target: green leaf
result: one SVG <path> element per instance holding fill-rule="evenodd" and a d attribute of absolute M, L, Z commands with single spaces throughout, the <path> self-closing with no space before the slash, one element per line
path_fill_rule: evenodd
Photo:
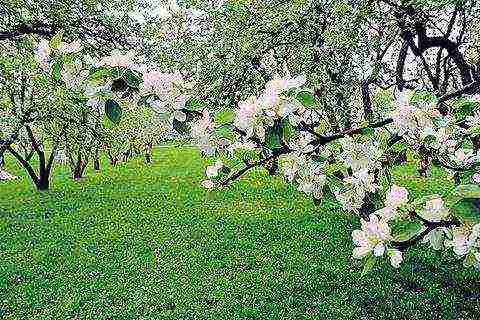
<path fill-rule="evenodd" d="M 302 103 L 304 106 L 308 107 L 314 105 L 315 101 L 315 98 L 313 93 L 309 91 L 302 91 L 298 93 L 296 97 L 298 101 Z"/>
<path fill-rule="evenodd" d="M 122 78 L 123 72 L 122 68 L 118 67 L 114 67 L 110 69 L 110 76 L 111 76 L 113 80 L 117 80 L 121 78 Z"/>
<path fill-rule="evenodd" d="M 444 245 L 444 232 L 441 230 L 435 229 L 437 230 L 433 230 L 429 233 L 428 237 L 432 246 L 434 250 L 439 250 L 443 249 Z"/>
<path fill-rule="evenodd" d="M 480 210 L 478 204 L 474 203 L 480 201 L 477 199 L 462 199 L 456 202 L 453 206 L 450 207 L 450 211 L 452 215 L 462 222 L 467 222 L 477 224 L 475 223 L 480 223 Z"/>
<path fill-rule="evenodd" d="M 223 124 L 232 123 L 235 117 L 234 112 L 231 108 L 225 108 L 220 111 L 221 112 L 216 113 L 215 118 L 215 122 L 219 124 Z"/>
<path fill-rule="evenodd" d="M 347 166 L 342 162 L 336 162 L 334 163 L 325 165 L 323 169 L 323 173 L 328 176 L 333 176 L 336 174 L 334 173 L 341 172 L 347 170 Z"/>
<path fill-rule="evenodd" d="M 59 32 L 56 34 L 50 39 L 49 44 L 50 48 L 55 49 L 57 49 L 60 45 L 62 41 L 63 36 L 63 32 Z"/>
<path fill-rule="evenodd" d="M 282 143 L 281 134 L 278 129 L 277 125 L 273 126 L 275 127 L 270 127 L 266 130 L 265 137 L 265 142 L 267 147 L 271 150 L 278 149 L 282 147 Z"/>
<path fill-rule="evenodd" d="M 373 255 L 369 255 L 366 259 L 362 273 L 361 272 L 361 277 L 365 276 L 367 274 L 372 270 L 376 262 L 376 257 Z"/>
<path fill-rule="evenodd" d="M 480 134 L 480 125 L 476 125 L 471 127 L 467 130 L 468 132 L 468 133 L 476 135 Z"/>
<path fill-rule="evenodd" d="M 285 141 L 289 141 L 289 140 L 293 135 L 295 132 L 295 130 L 288 119 L 283 119 L 281 122 L 282 131 L 282 135 Z"/>
<path fill-rule="evenodd" d="M 231 141 L 233 141 L 235 139 L 235 135 L 231 127 L 226 125 L 224 125 L 215 129 L 216 133 L 219 137 L 228 139 Z"/>
<path fill-rule="evenodd" d="M 419 221 L 413 220 L 407 220 L 409 221 L 405 221 L 397 222 L 393 227 L 392 233 L 394 236 L 394 240 L 397 241 L 407 241 L 419 234 L 422 230 L 422 225 Z"/>
<path fill-rule="evenodd" d="M 178 121 L 177 119 L 173 119 L 173 127 L 178 133 L 183 134 L 189 134 L 190 132 L 190 128 L 186 121 L 184 122 Z"/>
<path fill-rule="evenodd" d="M 466 100 L 459 102 L 455 109 L 455 116 L 457 121 L 459 121 L 463 120 L 469 115 L 479 108 L 480 104 L 478 102 L 468 101 L 464 101 Z"/>
<path fill-rule="evenodd" d="M 223 166 L 220 171 L 220 173 L 226 176 L 226 175 L 230 174 L 231 170 L 231 168 L 227 166 Z"/>
<path fill-rule="evenodd" d="M 468 268 L 474 266 L 477 262 L 477 261 L 474 250 L 471 250 L 467 255 L 463 263 L 464 267 Z"/>
<path fill-rule="evenodd" d="M 96 69 L 89 75 L 89 79 L 88 80 L 93 82 L 97 82 L 101 80 L 105 77 L 107 77 L 111 75 L 111 71 L 107 68 L 103 67 Z"/>
<path fill-rule="evenodd" d="M 119 104 L 115 101 L 111 99 L 108 99 L 105 104 L 105 113 L 109 120 L 116 124 L 119 124 L 121 119 L 122 114 L 122 110 Z"/>
<path fill-rule="evenodd" d="M 455 205 L 455 204 L 463 199 L 479 199 L 480 197 L 480 186 L 472 184 L 467 184 L 469 185 L 460 185 L 455 188 L 446 198 L 446 202 L 447 206 L 451 207 Z"/>
<path fill-rule="evenodd" d="M 132 70 L 126 70 L 124 74 L 123 73 L 123 78 L 127 84 L 130 88 L 137 89 L 139 88 L 141 83 L 142 83 L 142 78 Z"/>
<path fill-rule="evenodd" d="M 458 197 L 465 198 L 473 198 L 477 199 L 480 198 L 480 186 L 472 184 L 468 184 L 470 185 L 461 185 L 456 187 L 454 191 L 454 192 Z"/>
<path fill-rule="evenodd" d="M 191 97 L 193 98 L 189 98 L 185 104 L 185 108 L 189 110 L 198 110 L 204 107 L 204 103 L 202 100 L 195 98 Z"/>
<path fill-rule="evenodd" d="M 59 81 L 61 78 L 61 71 L 63 67 L 63 61 L 60 59 L 59 59 L 55 61 L 52 66 L 51 73 L 52 78 L 56 81 Z"/>
<path fill-rule="evenodd" d="M 435 142 L 436 141 L 436 137 L 433 135 L 427 135 L 424 139 L 423 143 L 429 145 Z"/>
<path fill-rule="evenodd" d="M 375 129 L 373 128 L 368 127 L 366 128 L 361 130 L 361 134 L 364 135 L 364 136 L 370 138 L 368 137 L 373 137 L 375 133 Z"/>

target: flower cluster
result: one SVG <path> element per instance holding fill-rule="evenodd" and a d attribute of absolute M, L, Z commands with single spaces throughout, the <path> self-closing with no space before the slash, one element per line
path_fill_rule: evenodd
<path fill-rule="evenodd" d="M 467 267 L 474 266 L 480 269 L 480 224 L 476 224 L 472 227 L 466 226 L 455 227 L 450 230 L 446 230 L 447 236 L 446 234 L 447 240 L 445 240 L 445 247 L 451 247 L 456 255 L 464 258 L 464 265 Z"/>
<path fill-rule="evenodd" d="M 143 74 L 143 79 L 142 90 L 143 94 L 150 94 L 152 95 L 150 104 L 157 113 L 166 115 L 170 121 L 175 120 L 182 122 L 186 121 L 187 115 L 183 110 L 187 101 L 187 97 L 184 92 L 185 88 L 185 83 L 180 73 L 164 73 L 157 71 L 151 71 Z"/>
<path fill-rule="evenodd" d="M 303 110 L 301 104 L 292 100 L 282 98 L 282 94 L 290 90 L 302 87 L 305 83 L 305 78 L 301 76 L 294 78 L 289 77 L 281 78 L 277 76 L 266 84 L 266 89 L 259 97 L 252 97 L 239 103 L 239 107 L 236 112 L 234 124 L 238 128 L 244 132 L 247 138 L 255 137 L 264 140 L 265 136 L 266 128 L 273 126 L 276 119 L 288 117 L 297 111 L 302 112 Z"/>
<path fill-rule="evenodd" d="M 371 214 L 368 221 L 364 220 L 361 221 L 361 230 L 357 230 L 353 231 L 352 236 L 354 242 L 357 247 L 354 249 L 353 254 L 354 258 L 360 259 L 372 254 L 376 257 L 381 257 L 386 253 L 390 260 L 392 266 L 398 268 L 403 260 L 402 252 L 394 248 L 388 248 L 388 242 L 392 240 L 391 230 L 386 220 L 384 219 L 379 219 L 375 214 Z"/>
<path fill-rule="evenodd" d="M 135 59 L 135 51 L 128 51 L 125 55 L 121 51 L 115 50 L 111 54 L 100 59 L 95 65 L 97 67 L 101 67 L 105 66 L 110 67 L 120 67 L 128 69 L 132 69 L 136 68 Z"/>

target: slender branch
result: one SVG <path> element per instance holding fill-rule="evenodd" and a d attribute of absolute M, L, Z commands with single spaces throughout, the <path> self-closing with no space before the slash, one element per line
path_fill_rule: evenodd
<path fill-rule="evenodd" d="M 221 183 L 222 187 L 227 185 L 231 182 L 237 179 L 250 170 L 256 167 L 261 166 L 269 162 L 270 161 L 275 159 L 281 155 L 286 153 L 288 152 L 286 152 L 278 154 L 274 154 L 261 160 L 247 163 L 243 168 L 235 172 L 229 176 L 223 181 Z"/>
<path fill-rule="evenodd" d="M 471 94 L 479 91 L 480 89 L 480 81 L 475 81 L 463 87 L 458 90 L 448 94 L 442 96 L 438 99 L 438 103 L 442 103 L 455 98 L 460 97 L 465 94 Z"/>
<path fill-rule="evenodd" d="M 403 251 L 412 246 L 416 244 L 420 241 L 432 231 L 438 228 L 445 227 L 449 227 L 459 225 L 459 223 L 457 220 L 449 221 L 431 222 L 422 218 L 421 220 L 426 228 L 426 229 L 416 236 L 415 236 L 408 240 L 404 241 L 394 241 L 389 244 L 401 251 Z M 420 217 L 416 213 L 415 214 L 416 217 Z"/>
<path fill-rule="evenodd" d="M 38 177 L 31 165 L 17 152 L 9 145 L 6 149 L 8 151 L 18 160 L 27 172 L 31 178 L 34 182 L 35 183 L 37 183 L 38 179 Z"/>
<path fill-rule="evenodd" d="M 312 142 L 311 144 L 317 147 L 317 148 L 328 143 L 339 139 L 344 137 L 362 133 L 363 130 L 370 129 L 379 128 L 389 124 L 394 121 L 390 118 L 362 127 L 348 130 L 329 136 L 324 136 L 317 133 L 311 128 L 304 123 L 300 123 L 299 127 L 298 129 L 306 131 L 311 133 L 315 135 L 317 139 Z M 276 159 L 281 156 L 292 152 L 293 150 L 284 144 L 281 149 L 276 149 L 272 155 L 265 158 L 261 160 L 253 162 L 246 162 L 244 167 L 228 176 L 225 180 L 220 183 L 220 185 L 225 186 L 231 182 L 237 179 L 251 169 L 260 166 L 264 165 L 270 161 Z"/>
<path fill-rule="evenodd" d="M 25 25 L 20 25 L 14 28 L 14 30 L 6 31 L 0 31 L 0 41 L 14 39 L 24 35 L 35 34 L 47 37 L 53 36 L 54 32 L 54 28 L 53 28 L 42 23 L 37 23 L 31 26 Z"/>

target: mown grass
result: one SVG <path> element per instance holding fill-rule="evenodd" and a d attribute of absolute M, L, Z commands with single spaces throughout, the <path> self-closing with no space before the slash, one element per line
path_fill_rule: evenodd
<path fill-rule="evenodd" d="M 23 172 L 8 158 L 7 169 L 22 177 L 20 181 L 0 184 L 0 319 L 386 319 L 478 319 L 480 315 L 480 273 L 475 270 L 466 270 L 449 254 L 434 253 L 422 246 L 410 251 L 403 266 L 398 271 L 384 263 L 377 265 L 373 272 L 361 278 L 362 263 L 351 259 L 351 233 L 358 225 L 357 219 L 345 213 L 333 202 L 326 201 L 319 207 L 280 180 L 267 177 L 263 171 L 252 172 L 229 188 L 218 192 L 209 192 L 199 187 L 203 169 L 202 160 L 194 149 L 163 148 L 156 151 L 153 165 L 145 167 L 140 158 L 113 168 L 104 163 L 100 174 L 90 170 L 82 181 L 72 182 L 66 168 L 56 167 L 51 192 L 36 192 Z M 416 195 L 433 191 L 443 193 L 452 188 L 441 173 L 434 179 L 409 179 L 408 174 L 413 168 L 406 167 L 396 174 L 397 183 L 411 188 Z"/>

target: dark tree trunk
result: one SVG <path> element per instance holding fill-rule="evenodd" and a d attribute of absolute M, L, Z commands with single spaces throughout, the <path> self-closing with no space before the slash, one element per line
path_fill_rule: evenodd
<path fill-rule="evenodd" d="M 107 152 L 109 159 L 109 161 L 112 166 L 116 166 L 117 162 L 118 162 L 118 158 L 112 154 L 110 150 L 107 151 Z"/>
<path fill-rule="evenodd" d="M 145 148 L 145 162 L 146 164 L 150 164 L 152 161 L 152 149 L 153 147 L 151 142 L 147 144 Z"/>
<path fill-rule="evenodd" d="M 100 161 L 97 155 L 94 160 L 94 170 L 96 171 L 100 171 Z"/>
<path fill-rule="evenodd" d="M 76 163 L 72 175 L 74 180 L 79 180 L 83 178 L 83 175 L 88 163 L 88 159 L 86 160 L 85 161 L 82 157 L 82 155 L 78 155 Z"/>
<path fill-rule="evenodd" d="M 83 174 L 83 162 L 82 160 L 78 160 L 75 166 L 73 174 L 73 179 L 76 180 L 80 180 L 82 178 Z"/>
<path fill-rule="evenodd" d="M 49 178 L 48 176 L 40 178 L 36 182 L 35 180 L 35 184 L 37 188 L 37 190 L 48 190 L 49 188 Z"/>
<path fill-rule="evenodd" d="M 27 132 L 29 140 L 32 144 L 32 148 L 38 157 L 38 175 L 28 160 L 24 158 L 11 146 L 7 146 L 6 149 L 8 151 L 17 159 L 22 166 L 27 172 L 33 182 L 38 190 L 48 190 L 50 185 L 49 182 L 50 175 L 54 160 L 55 155 L 59 144 L 59 140 L 55 141 L 50 155 L 47 159 L 44 151 L 41 144 L 35 138 L 32 130 L 28 124 L 25 128 Z M 63 133 L 59 133 L 59 137 L 63 135 Z"/>

